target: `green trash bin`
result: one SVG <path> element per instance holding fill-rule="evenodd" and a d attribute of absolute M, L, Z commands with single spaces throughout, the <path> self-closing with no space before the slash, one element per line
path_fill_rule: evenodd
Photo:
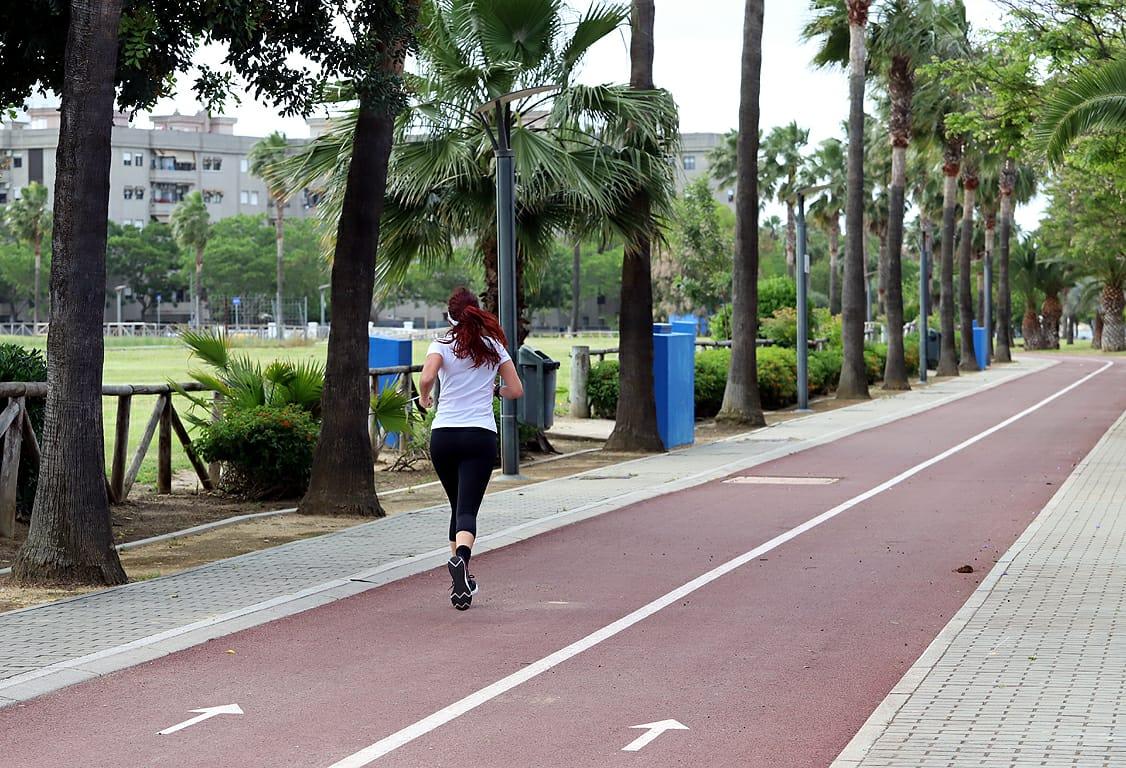
<path fill-rule="evenodd" d="M 519 422 L 543 430 L 550 429 L 554 421 L 557 371 L 561 364 L 557 361 L 553 360 L 544 353 L 525 345 L 518 348 L 517 369 L 524 386 L 524 396 L 517 401 L 517 417 Z"/>

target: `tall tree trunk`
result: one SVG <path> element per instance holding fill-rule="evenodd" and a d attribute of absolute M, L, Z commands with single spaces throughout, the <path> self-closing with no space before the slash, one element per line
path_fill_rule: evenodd
<path fill-rule="evenodd" d="M 276 314 L 275 321 L 277 329 L 277 339 L 284 339 L 285 335 L 284 331 L 285 323 L 283 302 L 284 288 L 283 284 L 284 270 L 284 198 L 275 198 L 275 208 L 276 212 L 275 223 L 276 266 Z"/>
<path fill-rule="evenodd" d="M 322 406 L 323 419 L 320 436 L 315 450 L 310 486 L 298 509 L 305 514 L 380 516 L 385 514 L 376 496 L 371 446 L 368 430 L 369 397 L 367 321 L 372 304 L 375 264 L 388 167 L 393 138 L 394 115 L 361 104 L 354 133 L 354 146 L 338 228 L 337 243 L 331 274 L 333 304 Z"/>
<path fill-rule="evenodd" d="M 975 170 L 967 168 L 963 174 L 963 212 L 959 266 L 959 302 L 961 337 L 961 357 L 960 368 L 964 371 L 975 371 L 979 370 L 974 351 L 973 328 L 974 323 L 972 287 L 972 256 L 973 222 L 976 191 L 978 181 Z"/>
<path fill-rule="evenodd" d="M 877 257 L 876 272 L 877 276 L 876 307 L 875 315 L 880 316 L 886 316 L 887 255 L 888 245 L 886 224 L 881 224 L 875 232 L 877 239 Z"/>
<path fill-rule="evenodd" d="M 796 220 L 793 203 L 787 202 L 786 207 L 787 215 L 785 249 L 785 254 L 787 273 L 790 278 L 794 279 L 796 275 Z"/>
<path fill-rule="evenodd" d="M 37 328 L 39 323 L 39 311 L 41 303 L 41 271 L 42 235 L 37 235 L 34 241 L 34 297 L 33 320 L 34 327 Z"/>
<path fill-rule="evenodd" d="M 1092 325 L 1092 349 L 1102 349 L 1102 342 L 1104 323 L 1104 316 L 1100 297 L 1100 302 L 1099 306 L 1096 310 Z"/>
<path fill-rule="evenodd" d="M 1065 318 L 1066 340 L 1066 344 L 1070 346 L 1074 345 L 1075 331 L 1077 320 L 1074 315 L 1068 314 Z"/>
<path fill-rule="evenodd" d="M 581 241 L 577 238 L 573 246 L 572 265 L 572 295 L 571 318 L 570 326 L 572 334 L 577 335 L 579 328 L 581 296 Z"/>
<path fill-rule="evenodd" d="M 1034 307 L 1034 302 L 1026 299 L 1025 310 L 1022 320 L 1022 334 L 1024 338 L 1024 345 L 1026 350 L 1037 350 L 1043 348 L 1043 330 L 1041 324 Z"/>
<path fill-rule="evenodd" d="M 1126 332 L 1124 332 L 1123 313 L 1126 303 L 1122 285 L 1104 285 L 1101 300 L 1103 323 L 1101 338 L 1101 349 L 1105 352 L 1117 352 L 1126 350 Z"/>
<path fill-rule="evenodd" d="M 850 45 L 849 88 L 850 103 L 846 216 L 846 250 L 844 271 L 842 309 L 843 362 L 837 393 L 837 399 L 869 398 L 864 350 L 865 291 L 864 232 L 864 101 L 866 62 L 865 30 L 870 2 L 866 0 L 848 0 Z"/>
<path fill-rule="evenodd" d="M 48 389 L 38 485 L 28 537 L 13 563 L 13 578 L 20 583 L 53 583 L 120 584 L 128 580 L 114 546 L 106 487 L 101 392 L 104 349 L 102 329 L 112 126 L 121 0 L 72 0 L 66 46 L 55 189 L 56 208 L 50 288 L 55 310 L 48 336 Z"/>
<path fill-rule="evenodd" d="M 757 376 L 757 363 L 758 307 L 757 284 L 759 264 L 758 152 L 759 148 L 760 100 L 764 0 L 745 0 L 740 82 L 739 130 L 737 141 L 737 184 L 741 192 L 736 198 L 736 235 L 732 279 L 732 306 L 731 327 L 732 355 L 721 408 L 717 419 L 753 426 L 765 425 Z"/>
<path fill-rule="evenodd" d="M 479 242 L 483 258 L 485 283 L 485 291 L 480 297 L 483 308 L 488 312 L 499 317 L 499 264 L 498 245 L 495 230 L 481 235 Z"/>
<path fill-rule="evenodd" d="M 941 331 L 940 355 L 937 376 L 958 376 L 958 367 L 956 363 L 953 276 L 953 257 L 955 234 L 955 213 L 958 171 L 960 162 L 960 148 L 948 147 L 944 171 L 943 222 L 941 249 L 940 323 Z"/>
<path fill-rule="evenodd" d="M 516 344 L 517 348 L 524 344 L 530 332 L 530 320 L 526 300 L 526 289 L 524 277 L 526 262 L 526 255 L 517 242 L 515 257 L 516 306 L 517 314 L 517 335 Z"/>
<path fill-rule="evenodd" d="M 902 142 L 902 146 L 893 143 L 892 154 L 892 178 L 889 193 L 889 219 L 887 231 L 887 304 L 888 352 L 884 375 L 884 390 L 904 390 L 909 389 L 905 357 L 903 331 L 904 319 L 901 258 L 903 247 L 903 227 L 906 172 L 906 142 Z M 922 348 L 925 354 L 925 339 Z"/>
<path fill-rule="evenodd" d="M 1013 188 L 1015 183 L 1015 162 L 1006 158 L 1002 171 L 1000 185 L 1000 225 L 998 277 L 998 335 L 995 353 L 995 361 L 1008 363 L 1012 361 L 1011 350 L 1013 342 L 1010 269 L 1010 248 L 1012 225 Z"/>
<path fill-rule="evenodd" d="M 606 445 L 607 450 L 657 452 L 665 450 L 658 431 L 653 368 L 653 294 L 651 272 L 652 253 L 650 234 L 642 231 L 626 244 L 623 257 L 621 290 L 619 395 L 614 429 Z M 655 10 L 653 0 L 634 0 L 632 7 L 630 55 L 631 61 L 631 88 L 639 90 L 653 89 L 654 23 Z M 651 205 L 648 195 L 639 189 L 633 195 L 629 207 L 634 217 L 647 228 L 652 222 Z"/>
<path fill-rule="evenodd" d="M 994 268 L 994 248 L 997 213 L 995 207 L 984 212 L 984 241 L 985 257 L 983 265 L 983 275 L 988 271 L 990 275 L 989 283 L 992 291 L 986 292 L 983 287 L 981 293 L 983 297 L 981 311 L 982 323 L 985 324 L 986 312 L 986 306 L 989 310 L 988 314 L 993 327 L 988 330 L 987 337 L 988 356 L 991 361 L 994 355 L 994 339 L 997 322 L 997 314 L 992 289 L 993 284 L 992 275 Z"/>
<path fill-rule="evenodd" d="M 839 217 L 834 217 L 829 229 L 829 255 L 830 259 L 829 282 L 830 314 L 834 316 L 839 315 L 841 311 L 841 302 L 838 270 L 839 266 L 839 252 L 840 234 Z"/>

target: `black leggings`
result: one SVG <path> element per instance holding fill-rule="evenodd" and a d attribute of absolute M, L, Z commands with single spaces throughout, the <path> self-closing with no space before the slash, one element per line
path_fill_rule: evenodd
<path fill-rule="evenodd" d="M 431 458 L 451 505 L 451 519 L 448 539 L 454 542 L 457 532 L 467 532 L 476 536 L 476 518 L 495 463 L 497 452 L 497 435 L 488 429 L 472 427 L 435 428 L 431 432 L 430 448 Z"/>

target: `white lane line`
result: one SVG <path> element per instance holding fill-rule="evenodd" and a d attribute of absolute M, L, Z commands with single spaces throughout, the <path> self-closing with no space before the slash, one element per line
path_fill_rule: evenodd
<path fill-rule="evenodd" d="M 903 482 L 1037 411 L 1110 368 L 1114 362 L 1107 362 L 1100 368 L 1043 400 L 939 454 L 904 471 L 890 479 L 791 529 L 755 548 L 711 570 L 608 625 L 553 653 L 481 689 L 331 765 L 330 768 L 361 768 L 399 748 L 614 636 L 714 581 L 863 502 Z"/>

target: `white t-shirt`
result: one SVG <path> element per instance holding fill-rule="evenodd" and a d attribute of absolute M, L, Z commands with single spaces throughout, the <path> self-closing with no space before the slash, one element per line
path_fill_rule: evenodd
<path fill-rule="evenodd" d="M 440 386 L 437 414 L 431 428 L 476 427 L 496 432 L 496 424 L 493 413 L 493 391 L 499 366 L 511 359 L 503 345 L 491 338 L 485 339 L 500 354 L 500 361 L 495 367 L 486 363 L 474 369 L 471 357 L 460 358 L 455 355 L 452 341 L 447 338 L 431 342 L 426 355 L 437 354 L 443 358 L 438 374 Z"/>

